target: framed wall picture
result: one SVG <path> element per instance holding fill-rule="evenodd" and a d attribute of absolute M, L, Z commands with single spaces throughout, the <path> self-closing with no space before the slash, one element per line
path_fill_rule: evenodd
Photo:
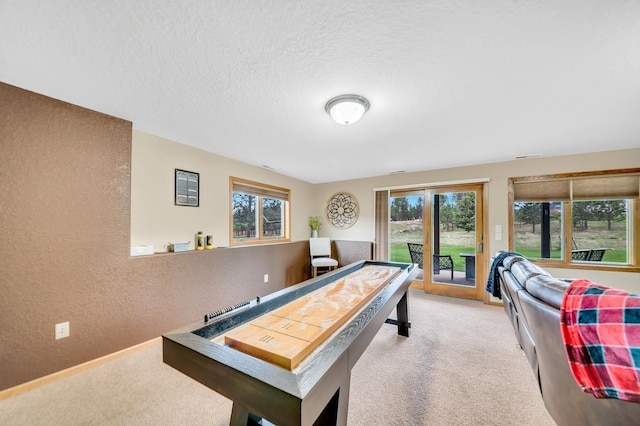
<path fill-rule="evenodd" d="M 197 207 L 199 206 L 199 173 L 176 169 L 175 170 L 175 205 Z"/>

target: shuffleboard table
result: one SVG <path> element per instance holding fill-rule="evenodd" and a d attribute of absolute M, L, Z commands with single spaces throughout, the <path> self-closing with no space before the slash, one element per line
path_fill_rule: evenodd
<path fill-rule="evenodd" d="M 233 401 L 230 425 L 273 424 L 284 426 L 293 425 L 346 425 L 351 370 L 383 323 L 397 325 L 399 335 L 409 336 L 410 327 L 407 289 L 417 274 L 416 264 L 360 261 L 274 293 L 204 316 L 204 321 L 162 336 L 164 362 Z M 388 318 L 395 307 L 396 319 Z"/>

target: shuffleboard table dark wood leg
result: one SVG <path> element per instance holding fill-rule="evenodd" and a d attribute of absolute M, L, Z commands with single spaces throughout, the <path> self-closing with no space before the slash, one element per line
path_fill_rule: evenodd
<path fill-rule="evenodd" d="M 246 408 L 235 402 L 233 402 L 231 416 L 229 424 L 231 426 L 247 426 L 249 419 L 249 412 Z"/>
<path fill-rule="evenodd" d="M 349 400 L 350 386 L 350 373 L 345 379 L 341 385 L 338 391 L 338 409 L 336 421 L 336 425 L 347 425 L 348 411 Z"/>
<path fill-rule="evenodd" d="M 398 303 L 396 307 L 397 319 L 388 319 L 384 322 L 394 325 L 397 325 L 398 329 L 398 334 L 409 338 L 411 324 L 409 318 L 408 293 L 409 292 L 405 292 L 401 299 Z"/>
<path fill-rule="evenodd" d="M 398 326 L 398 334 L 404 336 L 409 337 L 409 330 L 411 325 L 409 317 L 408 292 L 407 290 L 398 303 L 396 308 L 397 314 L 397 318 L 400 324 Z"/>
<path fill-rule="evenodd" d="M 336 392 L 316 420 L 314 421 L 313 426 L 346 426 L 347 424 L 350 384 L 350 374 L 345 378 Z"/>
<path fill-rule="evenodd" d="M 234 402 L 232 406 L 232 410 L 231 417 L 229 422 L 230 426 L 259 426 L 266 423 L 260 418 L 256 416 L 251 413 L 244 407 L 238 403 Z"/>

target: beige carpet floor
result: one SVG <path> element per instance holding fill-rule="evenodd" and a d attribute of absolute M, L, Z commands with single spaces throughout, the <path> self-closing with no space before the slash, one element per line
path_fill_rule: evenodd
<path fill-rule="evenodd" d="M 517 347 L 513 330 L 502 308 L 477 302 L 429 295 L 411 290 L 410 301 L 412 328 L 410 338 L 398 336 L 395 327 L 388 325 L 382 327 L 352 372 L 348 425 L 555 425 L 545 409 L 534 377 L 523 352 Z M 231 408 L 230 401 L 163 363 L 160 343 L 120 358 L 0 402 L 0 425 L 228 425 Z"/>

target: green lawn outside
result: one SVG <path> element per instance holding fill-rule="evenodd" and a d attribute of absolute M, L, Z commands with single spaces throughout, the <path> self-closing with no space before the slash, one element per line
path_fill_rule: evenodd
<path fill-rule="evenodd" d="M 464 258 L 460 257 L 458 253 L 474 253 L 474 247 L 454 246 L 450 246 L 448 247 L 441 247 L 440 254 L 443 255 L 451 255 L 454 263 L 454 270 L 457 271 L 464 272 L 465 268 L 465 262 Z M 390 257 L 391 261 L 406 262 L 411 262 L 407 244 L 403 243 L 404 244 L 392 244 L 390 248 Z"/>
<path fill-rule="evenodd" d="M 621 228 L 623 224 L 614 223 L 612 231 L 608 231 L 605 222 L 590 222 L 589 230 L 583 231 L 573 230 L 573 241 L 578 248 L 609 247 L 613 249 L 606 252 L 602 261 L 625 264 L 628 262 L 626 248 L 626 233 Z M 390 261 L 411 262 L 408 249 L 407 242 L 422 242 L 423 227 L 421 221 L 391 221 L 390 226 Z M 441 247 L 440 254 L 448 254 L 452 256 L 456 271 L 464 272 L 465 260 L 458 255 L 464 253 L 474 252 L 474 232 L 448 231 L 441 230 L 440 237 Z M 540 237 L 538 228 L 535 234 L 531 232 L 530 226 L 515 226 L 516 238 L 518 242 L 516 251 L 529 258 L 536 259 L 540 257 Z M 551 260 L 561 260 L 561 240 L 551 247 Z"/>
<path fill-rule="evenodd" d="M 447 254 L 451 255 L 454 262 L 454 270 L 464 272 L 465 264 L 464 258 L 460 257 L 458 253 L 473 253 L 475 248 L 467 246 L 441 247 L 440 254 Z M 390 257 L 391 261 L 404 262 L 410 263 L 411 261 L 408 249 L 406 242 L 401 244 L 392 244 L 390 248 Z M 606 252 L 602 262 L 611 262 L 626 263 L 626 251 L 622 250 L 612 250 Z M 539 250 L 518 250 L 519 253 L 528 258 L 535 259 L 539 258 Z M 561 252 L 558 250 L 551 250 L 551 259 L 557 260 L 561 260 Z"/>
<path fill-rule="evenodd" d="M 627 247 L 628 241 L 626 221 L 612 222 L 611 226 L 605 221 L 589 221 L 586 230 L 574 226 L 571 233 L 573 248 L 584 249 L 605 247 L 613 249 L 606 252 L 602 261 L 607 262 L 627 263 Z M 536 225 L 534 233 L 531 225 L 515 225 L 514 230 L 515 251 L 535 259 L 540 255 L 540 226 Z M 551 259 L 560 259 L 561 255 L 560 250 L 563 244 L 562 230 L 560 220 L 553 220 L 551 224 Z"/>
<path fill-rule="evenodd" d="M 626 254 L 626 250 L 608 250 L 605 254 L 602 260 L 604 262 L 608 262 L 627 263 Z M 522 250 L 516 250 L 526 257 L 534 259 L 539 258 L 540 252 L 539 250 Z M 557 260 L 561 259 L 561 250 L 551 250 L 551 259 Z"/>

